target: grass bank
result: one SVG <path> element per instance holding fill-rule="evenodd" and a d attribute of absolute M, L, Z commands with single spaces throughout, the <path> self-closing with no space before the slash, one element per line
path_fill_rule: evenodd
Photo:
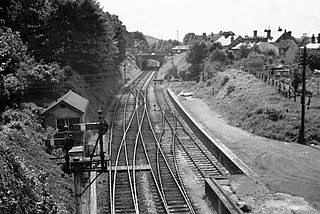
<path fill-rule="evenodd" d="M 260 81 L 252 75 L 236 69 L 229 69 L 225 71 L 217 73 L 215 77 L 204 82 L 175 82 L 170 85 L 176 93 L 185 92 L 193 92 L 196 97 L 203 99 L 213 108 L 221 114 L 230 124 L 247 130 L 257 135 L 273 139 L 292 142 L 296 142 L 300 126 L 300 115 L 301 110 L 300 97 L 298 97 L 297 102 L 284 97 L 277 93 L 276 89 Z M 305 135 L 307 143 L 318 143 L 320 140 L 320 126 L 319 115 L 320 104 L 314 96 L 311 106 L 306 112 L 306 117 L 305 121 L 306 131 Z"/>

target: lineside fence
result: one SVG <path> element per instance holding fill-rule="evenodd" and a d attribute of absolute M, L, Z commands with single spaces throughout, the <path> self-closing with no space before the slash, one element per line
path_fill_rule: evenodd
<path fill-rule="evenodd" d="M 278 93 L 287 98 L 296 100 L 297 95 L 298 95 L 288 81 L 284 81 L 283 79 L 289 79 L 288 75 L 284 76 L 286 77 L 277 78 L 274 74 L 272 75 L 270 70 L 268 69 L 256 69 L 245 67 L 244 70 L 246 72 L 253 75 L 265 83 L 269 85 L 274 87 Z"/>

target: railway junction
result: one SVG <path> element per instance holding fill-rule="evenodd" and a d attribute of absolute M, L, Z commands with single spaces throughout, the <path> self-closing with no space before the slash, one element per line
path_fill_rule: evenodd
<path fill-rule="evenodd" d="M 74 178 L 76 197 L 76 213 L 82 213 L 82 201 L 81 197 L 87 189 L 96 185 L 96 179 L 98 178 L 97 194 L 91 190 L 90 201 L 96 201 L 95 196 L 99 195 L 97 204 L 90 208 L 91 212 L 106 213 L 215 213 L 214 209 L 219 213 L 242 213 L 240 208 L 223 189 L 221 185 L 229 184 L 229 177 L 233 175 L 240 175 L 246 173 L 254 176 L 253 172 L 248 168 L 227 149 L 218 144 L 212 147 L 213 140 L 203 130 L 195 129 L 197 125 L 184 120 L 186 116 L 179 105 L 176 96 L 169 90 L 162 86 L 162 82 L 157 80 L 157 70 L 142 73 L 137 79 L 123 88 L 109 109 L 108 117 L 109 129 L 104 141 L 103 136 L 108 126 L 103 123 L 101 112 L 99 118 L 101 129 L 93 152 L 89 157 L 81 159 L 74 157 L 69 158 L 67 152 L 64 167 L 67 173 L 74 173 Z M 84 188 L 80 188 L 81 172 L 91 172 L 90 182 Z M 94 126 L 99 129 L 99 122 Z"/>
<path fill-rule="evenodd" d="M 94 145 L 89 154 L 82 156 L 81 151 L 78 155 L 66 133 L 66 148 L 65 161 L 63 165 L 65 172 L 73 174 L 75 190 L 75 213 L 193 213 L 243 213 L 240 208 L 223 189 L 222 185 L 229 184 L 229 177 L 238 174 L 244 174 L 243 170 L 248 173 L 254 174 L 228 150 L 218 145 L 213 147 L 209 143 L 212 139 L 205 139 L 207 134 L 194 128 L 198 124 L 191 124 L 183 119 L 183 113 L 174 94 L 162 86 L 162 82 L 157 80 L 157 70 L 142 72 L 140 76 L 130 83 L 123 87 L 110 107 L 106 118 L 108 122 L 104 121 L 101 110 L 99 114 L 99 123 L 75 125 L 77 129 L 98 129 L 99 134 Z M 86 191 L 91 193 L 87 194 L 90 207 L 86 209 L 86 205 L 83 205 Z M 84 174 L 90 172 L 90 178 L 85 184 L 81 181 Z"/>
<path fill-rule="evenodd" d="M 264 194 L 272 195 L 266 187 L 260 183 L 259 175 L 254 172 L 228 148 L 221 141 L 224 137 L 218 136 L 209 128 L 211 119 L 205 111 L 211 111 L 203 106 L 198 106 L 199 112 L 195 111 L 191 99 L 180 99 L 158 79 L 158 70 L 144 72 L 136 79 L 123 87 L 110 107 L 106 118 L 110 128 L 102 141 L 105 132 L 103 128 L 96 142 L 95 158 L 88 161 L 71 160 L 69 169 L 75 174 L 82 164 L 86 166 L 83 171 L 91 171 L 93 176 L 86 188 L 75 192 L 82 193 L 88 188 L 94 186 L 94 190 L 91 189 L 89 198 L 90 204 L 90 213 L 232 213 L 251 213 L 252 208 L 247 202 L 248 196 Z M 295 202 L 297 213 L 314 213 L 315 210 L 296 200 L 288 203 L 288 207 Z M 266 155 L 260 157 L 265 167 L 270 167 L 268 163 L 269 159 Z M 78 193 L 78 213 L 82 213 L 81 198 Z M 101 117 L 100 122 L 101 128 L 105 126 Z M 211 126 L 219 130 L 216 124 Z M 276 210 L 281 208 L 274 205 Z M 231 149 L 235 145 L 228 145 Z M 75 185 L 80 182 L 75 180 Z"/>

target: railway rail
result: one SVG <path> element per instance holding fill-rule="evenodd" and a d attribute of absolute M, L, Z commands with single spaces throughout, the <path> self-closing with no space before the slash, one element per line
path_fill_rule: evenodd
<path fill-rule="evenodd" d="M 186 193 L 178 179 L 176 178 L 177 174 L 172 170 L 155 134 L 152 127 L 148 111 L 148 106 L 147 93 L 155 73 L 149 72 L 142 75 L 139 79 L 124 90 L 120 96 L 113 112 L 110 135 L 109 155 L 110 159 L 109 164 L 109 209 L 105 212 L 114 213 L 182 213 L 194 213 L 191 204 L 185 197 Z M 146 195 L 150 196 L 147 199 Z"/>
<path fill-rule="evenodd" d="M 228 173 L 192 133 L 185 123 L 179 117 L 175 111 L 168 102 L 163 91 L 155 84 L 156 87 L 151 88 L 152 82 L 156 75 L 155 71 L 142 73 L 135 81 L 123 89 L 111 112 L 113 113 L 111 117 L 108 151 L 109 158 L 108 173 L 108 198 L 106 202 L 107 207 L 102 213 L 190 213 L 192 214 L 197 213 L 197 208 L 193 204 L 189 197 L 182 180 L 178 165 L 177 150 L 181 152 L 196 175 L 199 182 L 202 182 L 206 177 L 223 176 L 228 175 Z M 149 100 L 155 101 L 158 105 L 160 111 L 156 111 L 149 102 Z"/>
<path fill-rule="evenodd" d="M 201 184 L 203 184 L 204 179 L 210 177 L 228 176 L 230 174 L 202 143 L 192 132 L 188 126 L 179 116 L 175 109 L 171 107 L 166 97 L 163 89 L 158 86 L 156 90 L 156 94 L 158 102 L 158 106 L 161 106 L 161 110 L 163 119 L 163 123 L 167 123 L 169 127 L 173 136 L 173 141 L 172 143 L 174 150 L 179 149 L 182 153 L 183 157 L 187 160 L 188 164 L 192 169 L 196 177 Z"/>

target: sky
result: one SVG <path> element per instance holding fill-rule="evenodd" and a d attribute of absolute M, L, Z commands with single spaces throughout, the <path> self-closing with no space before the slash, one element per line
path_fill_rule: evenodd
<path fill-rule="evenodd" d="M 126 27 L 128 32 L 138 31 L 146 35 L 165 40 L 172 39 L 178 39 L 182 41 L 184 36 L 188 33 L 194 33 L 197 35 L 216 33 L 220 31 L 232 31 L 237 35 L 245 36 L 246 35 L 252 36 L 255 29 L 262 34 L 265 29 L 271 29 L 272 32 L 277 31 L 280 26 L 283 30 L 292 31 L 292 35 L 299 38 L 306 32 L 310 37 L 314 33 L 316 37 L 320 31 L 320 0 L 160 0 L 156 1 L 152 0 L 97 0 L 102 8 L 109 13 L 117 15 L 119 19 Z"/>

